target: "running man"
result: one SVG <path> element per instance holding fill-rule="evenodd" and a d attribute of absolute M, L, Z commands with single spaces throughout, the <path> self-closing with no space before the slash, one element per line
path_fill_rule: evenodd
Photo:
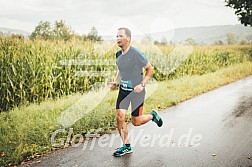
<path fill-rule="evenodd" d="M 128 131 L 127 126 L 125 121 L 126 113 L 131 102 L 131 107 L 132 111 L 131 116 L 132 124 L 135 126 L 139 126 L 144 124 L 152 120 L 160 127 L 162 126 L 163 122 L 161 118 L 156 110 L 151 110 L 150 114 L 142 115 L 144 101 L 145 95 L 145 87 L 147 82 L 151 76 L 153 71 L 153 68 L 150 62 L 149 63 L 144 54 L 137 49 L 130 45 L 131 39 L 131 31 L 127 28 L 119 28 L 117 32 L 117 43 L 121 50 L 116 53 L 116 63 L 118 67 L 117 73 L 114 81 L 109 84 L 110 87 L 113 91 L 119 83 L 119 92 L 116 104 L 116 112 L 117 126 L 118 130 L 123 142 L 123 146 L 113 153 L 114 157 L 119 157 L 125 154 L 133 152 L 128 137 Z M 143 76 L 143 67 L 146 71 L 145 76 Z"/>

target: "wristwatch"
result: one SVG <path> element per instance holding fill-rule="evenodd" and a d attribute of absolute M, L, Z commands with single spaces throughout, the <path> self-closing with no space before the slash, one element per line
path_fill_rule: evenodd
<path fill-rule="evenodd" d="M 146 84 L 142 82 L 141 83 L 142 87 L 145 87 Z"/>

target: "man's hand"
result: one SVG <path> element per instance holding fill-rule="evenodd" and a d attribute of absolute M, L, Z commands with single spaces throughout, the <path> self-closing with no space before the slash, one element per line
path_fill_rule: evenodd
<path fill-rule="evenodd" d="M 116 82 L 109 82 L 108 85 L 111 90 L 115 90 L 116 86 Z"/>
<path fill-rule="evenodd" d="M 141 85 L 143 84 L 139 84 L 134 87 L 134 92 L 135 92 L 139 93 L 143 91 L 144 87 Z"/>

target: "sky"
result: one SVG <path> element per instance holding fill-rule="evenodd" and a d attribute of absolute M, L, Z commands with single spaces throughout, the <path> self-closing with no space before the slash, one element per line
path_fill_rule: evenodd
<path fill-rule="evenodd" d="M 143 34 L 159 32 L 185 27 L 209 26 L 216 25 L 231 25 L 240 24 L 234 12 L 231 8 L 225 6 L 224 0 L 137 0 L 75 0 L 0 0 L 0 27 L 16 29 L 32 32 L 40 21 L 48 21 L 52 23 L 56 21 L 64 20 L 66 24 L 71 27 L 71 29 L 80 34 L 87 34 L 93 26 L 98 30 L 99 35 L 114 35 L 119 27 L 127 27 L 131 29 L 132 33 L 137 34 Z"/>

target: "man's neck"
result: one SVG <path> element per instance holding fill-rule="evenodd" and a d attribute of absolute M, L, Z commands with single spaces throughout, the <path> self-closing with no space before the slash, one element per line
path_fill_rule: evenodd
<path fill-rule="evenodd" d="M 126 46 L 121 48 L 122 52 L 122 54 L 126 54 L 128 51 L 130 47 L 130 45 Z"/>

